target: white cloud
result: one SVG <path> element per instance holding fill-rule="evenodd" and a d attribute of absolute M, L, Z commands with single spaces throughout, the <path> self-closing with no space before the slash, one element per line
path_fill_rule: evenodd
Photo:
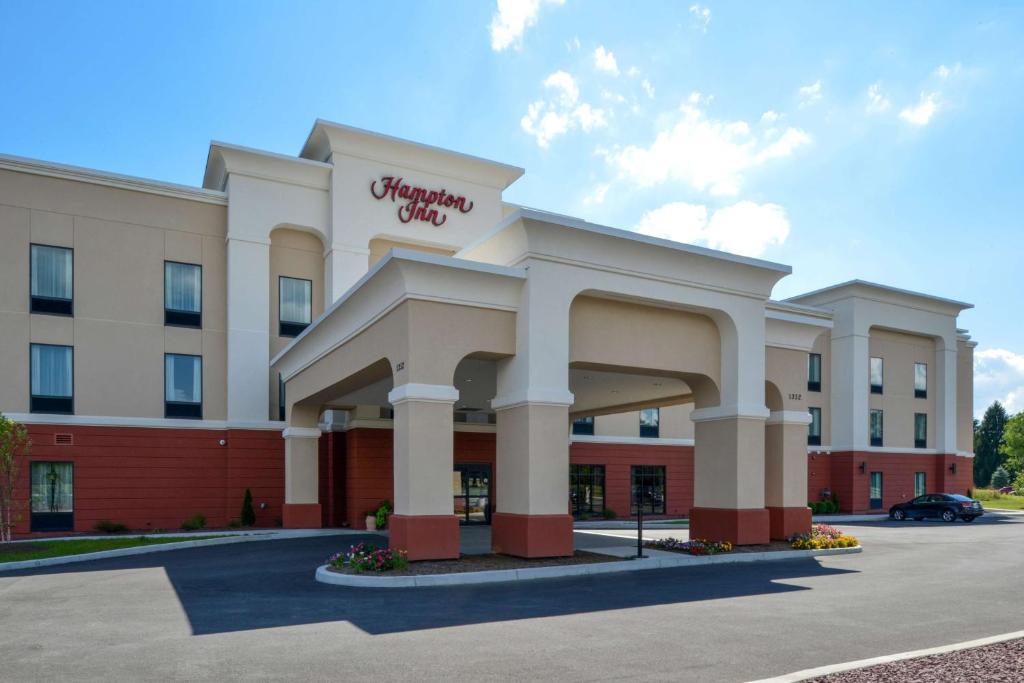
<path fill-rule="evenodd" d="M 586 132 L 607 126 L 607 114 L 604 110 L 579 101 L 579 88 L 573 76 L 566 71 L 557 71 L 546 77 L 543 86 L 553 94 L 550 100 L 538 100 L 529 105 L 526 115 L 521 118 L 520 125 L 525 132 L 535 137 L 538 146 L 545 148 L 549 146 L 551 140 L 577 127 Z"/>
<path fill-rule="evenodd" d="M 763 113 L 760 119 L 762 123 L 770 124 L 775 122 L 779 119 L 780 115 L 776 112 L 772 110 L 768 110 Z"/>
<path fill-rule="evenodd" d="M 959 75 L 962 70 L 962 66 L 959 62 L 950 67 L 941 64 L 934 72 L 934 75 L 943 80 L 945 80 L 953 76 Z"/>
<path fill-rule="evenodd" d="M 775 203 L 759 204 L 749 201 L 741 201 L 733 205 L 716 210 L 708 219 L 707 206 L 678 202 L 670 203 L 645 213 L 633 230 L 644 234 L 680 242 L 705 244 L 712 248 L 747 256 L 761 256 L 770 245 L 784 243 L 790 231 L 790 225 L 784 209 Z"/>
<path fill-rule="evenodd" d="M 602 99 L 609 101 L 614 103 L 621 104 L 626 102 L 626 98 L 621 94 L 613 91 L 607 90 L 603 90 L 601 94 Z"/>
<path fill-rule="evenodd" d="M 635 77 L 640 74 L 640 70 L 637 67 L 633 66 L 626 71 L 626 75 L 630 77 Z"/>
<path fill-rule="evenodd" d="M 653 86 L 649 80 L 645 79 L 640 83 L 645 93 L 649 98 L 653 99 L 655 95 L 655 90 Z"/>
<path fill-rule="evenodd" d="M 891 102 L 882 91 L 880 82 L 870 85 L 867 91 L 868 103 L 866 107 L 867 113 L 872 114 L 882 113 L 888 110 L 891 106 Z"/>
<path fill-rule="evenodd" d="M 579 50 L 581 46 L 580 41 L 578 37 L 574 37 L 571 41 L 566 41 L 566 48 L 568 52 L 575 52 Z"/>
<path fill-rule="evenodd" d="M 801 86 L 798 91 L 801 106 L 808 106 L 822 100 L 822 84 L 820 79 L 812 84 Z"/>
<path fill-rule="evenodd" d="M 700 24 L 703 32 L 706 33 L 711 19 L 711 12 L 709 8 L 700 6 L 699 4 L 694 4 L 689 7 L 689 12 L 696 17 L 697 20 Z"/>
<path fill-rule="evenodd" d="M 491 44 L 492 50 L 500 52 L 510 47 L 518 49 L 522 43 L 522 37 L 525 29 L 536 24 L 540 8 L 542 3 L 562 5 L 565 0 L 497 0 L 497 6 L 496 11 L 492 16 L 490 27 Z"/>
<path fill-rule="evenodd" d="M 590 194 L 583 198 L 583 203 L 587 205 L 598 204 L 603 203 L 606 195 L 610 188 L 610 183 L 603 183 L 596 186 Z"/>
<path fill-rule="evenodd" d="M 790 156 L 798 149 L 811 143 L 811 137 L 798 128 L 787 128 L 778 138 L 771 141 L 765 136 L 754 133 L 746 122 L 712 119 L 692 103 L 704 97 L 695 92 L 688 103 L 681 105 L 679 119 L 660 132 L 648 147 L 632 145 L 610 152 L 607 160 L 618 172 L 618 176 L 642 186 L 651 186 L 670 181 L 684 183 L 699 191 L 707 190 L 716 195 L 734 195 L 738 193 L 746 172 L 771 160 Z"/>
<path fill-rule="evenodd" d="M 597 69 L 615 76 L 619 76 L 619 68 L 615 56 L 611 51 L 607 51 L 603 45 L 599 45 L 593 53 L 594 64 Z"/>
<path fill-rule="evenodd" d="M 900 118 L 909 123 L 918 126 L 924 126 L 928 124 L 935 114 L 938 108 L 938 98 L 939 94 L 936 92 L 929 93 L 921 92 L 919 103 L 915 106 L 907 107 L 898 113 Z"/>
<path fill-rule="evenodd" d="M 996 348 L 974 351 L 974 401 L 975 415 L 979 418 L 994 400 L 999 400 L 1011 415 L 1024 410 L 1024 354 L 1019 354 L 1009 350 Z"/>

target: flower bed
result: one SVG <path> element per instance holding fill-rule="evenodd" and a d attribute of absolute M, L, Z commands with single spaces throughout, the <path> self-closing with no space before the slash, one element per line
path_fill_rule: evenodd
<path fill-rule="evenodd" d="M 700 556 L 731 552 L 733 548 L 732 544 L 725 542 L 720 542 L 701 539 L 696 539 L 685 541 L 670 537 L 645 543 L 645 547 L 652 549 L 679 552 Z"/>
<path fill-rule="evenodd" d="M 850 548 L 858 546 L 859 542 L 857 538 L 843 533 L 837 528 L 827 524 L 813 524 L 810 532 L 793 535 L 788 539 L 793 549 L 808 550 L 842 548 Z"/>
<path fill-rule="evenodd" d="M 348 552 L 338 553 L 328 558 L 327 565 L 335 569 L 350 569 L 353 573 L 399 571 L 408 568 L 407 552 L 403 550 L 393 550 L 389 548 L 381 548 L 363 543 L 359 543 L 350 547 Z"/>

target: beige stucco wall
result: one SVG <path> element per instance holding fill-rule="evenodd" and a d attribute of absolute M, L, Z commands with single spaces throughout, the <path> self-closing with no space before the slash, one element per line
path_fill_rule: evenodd
<path fill-rule="evenodd" d="M 974 345 L 959 339 L 957 349 L 957 450 L 963 452 L 973 452 L 973 356 Z"/>
<path fill-rule="evenodd" d="M 904 448 L 912 449 L 914 445 L 914 414 L 923 412 L 928 414 L 927 448 L 935 448 L 936 398 L 942 388 L 938 386 L 935 364 L 935 342 L 931 338 L 881 329 L 871 328 L 869 341 L 870 357 L 883 357 L 883 394 L 869 394 L 869 409 L 883 409 L 883 447 Z M 927 399 L 914 399 L 914 365 L 917 361 L 928 365 Z M 869 383 L 869 377 L 864 377 L 863 382 Z"/>
<path fill-rule="evenodd" d="M 323 313 L 324 264 L 323 257 L 323 244 L 318 237 L 310 233 L 288 228 L 279 228 L 271 232 L 269 298 L 270 303 L 269 320 L 270 338 L 269 357 L 273 357 L 292 341 L 294 337 L 283 337 L 279 336 L 279 280 L 280 276 L 312 280 L 312 321 Z M 268 416 L 272 419 L 278 419 L 278 372 L 271 370 L 268 374 L 269 390 Z"/>
<path fill-rule="evenodd" d="M 427 246 L 417 243 L 405 241 L 399 241 L 380 238 L 370 239 L 368 247 L 369 251 L 368 268 L 371 268 L 392 249 L 399 248 L 409 249 L 426 253 L 451 256 L 455 250 L 443 248 Z"/>
<path fill-rule="evenodd" d="M 0 269 L 4 284 L 0 293 L 0 411 L 29 412 L 29 342 L 72 345 L 74 350 L 75 413 L 81 415 L 145 417 L 163 417 L 163 353 L 202 354 L 204 419 L 224 419 L 226 335 L 224 244 L 226 213 L 225 206 L 7 170 L 0 171 L 0 230 L 6 247 L 0 251 Z M 29 243 L 74 248 L 74 318 L 29 314 Z M 203 330 L 165 328 L 163 321 L 163 260 L 197 263 L 203 266 Z"/>
<path fill-rule="evenodd" d="M 687 404 L 661 407 L 659 418 L 659 437 L 664 438 L 693 438 L 694 430 L 693 424 L 689 417 L 695 405 Z M 595 435 L 612 437 L 616 436 L 627 437 L 639 437 L 639 411 L 634 411 L 595 417 Z"/>
<path fill-rule="evenodd" d="M 820 407 L 822 412 L 821 429 L 821 445 L 828 446 L 832 444 L 831 425 L 831 403 L 830 399 L 832 387 L 831 376 L 831 331 L 825 331 L 815 340 L 812 352 L 822 356 L 821 371 L 821 392 L 806 391 L 807 407 Z M 804 374 L 806 381 L 806 370 Z"/>

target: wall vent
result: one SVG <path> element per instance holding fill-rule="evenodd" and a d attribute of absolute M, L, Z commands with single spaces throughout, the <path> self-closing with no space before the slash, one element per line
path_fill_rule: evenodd
<path fill-rule="evenodd" d="M 54 436 L 54 445 L 73 445 L 73 435 L 69 433 L 55 433 Z"/>

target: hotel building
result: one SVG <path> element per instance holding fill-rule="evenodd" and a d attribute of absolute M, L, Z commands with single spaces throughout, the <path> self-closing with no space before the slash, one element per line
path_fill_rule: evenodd
<path fill-rule="evenodd" d="M 219 527 L 237 517 L 245 489 L 253 491 L 258 525 L 363 527 L 366 512 L 391 499 L 390 543 L 416 559 L 457 556 L 461 524 L 490 524 L 494 549 L 522 556 L 571 554 L 573 517 L 648 515 L 691 518 L 691 535 L 750 544 L 808 529 L 808 502 L 834 498 L 844 512 L 880 511 L 924 491 L 965 492 L 972 483 L 972 342 L 956 321 L 967 303 L 861 281 L 846 282 L 782 301 L 770 295 L 791 267 L 642 235 L 504 203 L 501 193 L 524 173 L 520 168 L 318 120 L 297 157 L 212 142 L 202 189 L 8 156 L 0 159 L 0 411 L 28 426 L 33 444 L 23 466 L 21 533 L 91 529 L 102 519 L 140 529 L 175 528 L 197 512 Z"/>

